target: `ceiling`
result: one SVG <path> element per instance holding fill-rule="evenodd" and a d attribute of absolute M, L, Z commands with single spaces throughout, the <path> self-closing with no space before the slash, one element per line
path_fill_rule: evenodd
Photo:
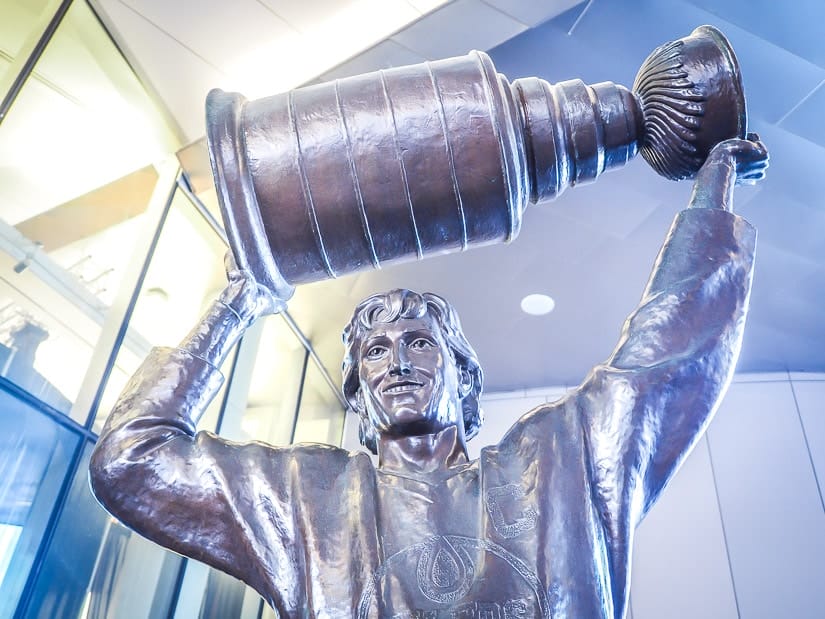
<path fill-rule="evenodd" d="M 471 49 L 488 50 L 498 70 L 511 79 L 535 75 L 552 82 L 579 77 L 589 84 L 607 80 L 630 86 L 643 59 L 660 43 L 686 35 L 700 24 L 714 24 L 728 36 L 739 58 L 748 99 L 749 130 L 758 132 L 771 150 L 771 168 L 763 184 L 737 190 L 736 209 L 758 227 L 760 236 L 751 312 L 739 366 L 739 371 L 825 371 L 825 216 L 820 175 L 825 166 L 825 35 L 825 4 L 818 0 L 798 0 L 792 10 L 782 3 L 751 0 L 592 0 L 586 3 L 527 0 L 457 0 L 448 3 L 393 0 L 315 1 L 238 0 L 164 3 L 160 0 L 95 0 L 95 6 L 141 76 L 167 108 L 188 141 L 202 137 L 203 96 L 211 86 L 234 87 L 253 98 L 306 83 L 464 53 Z M 579 383 L 593 364 L 609 356 L 624 319 L 639 299 L 656 252 L 675 213 L 687 203 L 691 184 L 663 181 L 640 159 L 590 185 L 571 189 L 553 203 L 528 208 L 520 237 L 514 242 L 299 287 L 289 307 L 336 380 L 341 356 L 340 332 L 356 303 L 367 294 L 395 287 L 436 292 L 452 300 L 484 367 L 488 392 Z M 526 316 L 518 306 L 523 296 L 537 291 L 553 296 L 557 308 L 545 317 Z M 360 24 L 375 12 L 394 14 L 382 24 Z M 298 70 L 294 67 L 303 53 L 317 59 Z M 261 79 L 243 84 L 232 76 L 234 71 Z M 254 70 L 240 69 L 240 58 L 255 58 Z M 267 47 L 267 36 L 285 39 Z"/>

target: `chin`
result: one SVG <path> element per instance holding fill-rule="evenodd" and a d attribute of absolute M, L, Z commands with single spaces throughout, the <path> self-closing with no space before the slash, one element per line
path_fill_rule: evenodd
<path fill-rule="evenodd" d="M 394 408 L 391 416 L 393 425 L 400 426 L 423 423 L 427 421 L 428 417 L 422 414 L 421 409 L 415 407 L 402 405 Z"/>

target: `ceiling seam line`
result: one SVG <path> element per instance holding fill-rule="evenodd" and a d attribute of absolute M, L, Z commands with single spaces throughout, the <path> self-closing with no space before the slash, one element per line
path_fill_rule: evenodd
<path fill-rule="evenodd" d="M 595 0 L 588 0 L 587 4 L 583 9 L 570 28 L 567 33 L 568 36 L 572 35 L 574 31 L 585 16 Z"/>
<path fill-rule="evenodd" d="M 529 30 L 532 27 L 515 16 L 500 8 L 496 6 L 491 4 L 486 0 L 480 0 L 482 4 L 483 4 L 507 17 L 517 22 Z"/>
<path fill-rule="evenodd" d="M 813 95 L 825 85 L 825 79 L 823 79 L 808 93 L 800 100 L 775 123 L 778 127 L 783 122 L 810 99 Z"/>
<path fill-rule="evenodd" d="M 174 41 L 191 54 L 203 62 L 211 68 L 225 77 L 229 77 L 224 70 L 216 66 L 196 51 L 178 39 L 172 34 L 138 11 L 123 0 L 118 0 L 118 2 L 143 20 Z"/>
<path fill-rule="evenodd" d="M 287 27 L 291 29 L 297 34 L 301 36 L 307 36 L 307 33 L 303 31 L 293 24 L 288 20 L 268 5 L 261 0 L 256 0 L 256 2 L 278 19 L 284 23 Z"/>

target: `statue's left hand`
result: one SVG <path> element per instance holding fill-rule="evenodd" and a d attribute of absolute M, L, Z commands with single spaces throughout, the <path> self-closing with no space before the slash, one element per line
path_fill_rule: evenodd
<path fill-rule="evenodd" d="M 703 168 L 715 166 L 721 164 L 730 168 L 735 177 L 736 184 L 754 184 L 763 179 L 765 176 L 769 161 L 768 150 L 757 134 L 751 132 L 746 139 L 736 138 L 726 140 L 716 145 L 709 154 Z"/>
<path fill-rule="evenodd" d="M 747 139 L 737 138 L 729 139 L 719 143 L 713 148 L 697 174 L 689 208 L 712 208 L 733 211 L 733 190 L 736 184 L 754 184 L 765 177 L 769 157 L 767 149 L 756 134 L 748 134 Z"/>

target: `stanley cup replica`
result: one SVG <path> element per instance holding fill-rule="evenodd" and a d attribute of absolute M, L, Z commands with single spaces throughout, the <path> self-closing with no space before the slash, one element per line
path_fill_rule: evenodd
<path fill-rule="evenodd" d="M 588 86 L 578 79 L 552 84 L 536 77 L 509 81 L 497 71 L 484 52 L 346 78 L 249 102 L 238 94 L 212 90 L 207 100 L 207 136 L 217 191 L 236 264 L 252 272 L 258 282 L 288 299 L 294 285 L 489 243 L 510 241 L 518 235 L 526 205 L 553 199 L 570 186 L 594 181 L 604 171 L 622 166 L 639 152 L 659 174 L 674 180 L 694 177 L 713 145 L 725 139 L 745 136 L 746 112 L 740 73 L 733 51 L 721 31 L 704 25 L 688 36 L 657 48 L 642 65 L 632 90 L 608 81 Z"/>

